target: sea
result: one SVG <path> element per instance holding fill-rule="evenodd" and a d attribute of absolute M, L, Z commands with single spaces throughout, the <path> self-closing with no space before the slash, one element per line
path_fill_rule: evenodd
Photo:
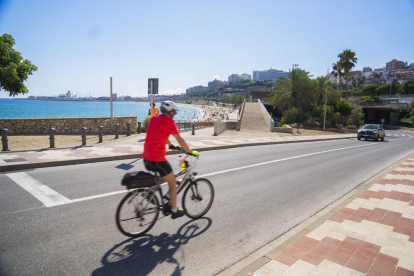
<path fill-rule="evenodd" d="M 0 99 L 0 119 L 35 118 L 73 118 L 96 117 L 111 117 L 110 102 L 76 101 L 58 101 L 36 100 L 1 98 Z M 138 121 L 143 121 L 148 114 L 150 106 L 148 102 L 115 102 L 113 104 L 113 117 L 132 116 L 136 116 Z M 198 108 L 186 106 L 179 106 L 179 110 L 174 119 L 175 121 L 184 120 L 196 121 L 202 119 L 205 115 L 203 110 Z M 156 107 L 160 110 L 160 103 L 156 103 Z"/>

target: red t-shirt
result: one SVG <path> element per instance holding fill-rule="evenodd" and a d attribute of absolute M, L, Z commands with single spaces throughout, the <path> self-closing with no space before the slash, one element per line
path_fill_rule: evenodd
<path fill-rule="evenodd" d="M 174 121 L 170 118 L 166 116 L 162 115 L 156 115 L 151 117 L 148 127 L 146 137 L 144 144 L 144 150 L 142 158 L 149 161 L 153 161 L 160 162 L 167 161 L 166 154 L 166 146 L 170 135 L 178 135 L 179 132 Z"/>

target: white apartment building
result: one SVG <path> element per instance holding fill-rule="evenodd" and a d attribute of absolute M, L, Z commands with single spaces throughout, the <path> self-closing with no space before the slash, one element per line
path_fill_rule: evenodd
<path fill-rule="evenodd" d="M 233 74 L 229 76 L 228 79 L 228 83 L 232 82 L 233 83 L 239 83 L 241 78 L 240 79 L 240 75 L 236 74 Z"/>
<path fill-rule="evenodd" d="M 251 81 L 252 78 L 250 74 L 244 73 L 240 75 L 240 78 L 242 81 L 245 80 Z"/>

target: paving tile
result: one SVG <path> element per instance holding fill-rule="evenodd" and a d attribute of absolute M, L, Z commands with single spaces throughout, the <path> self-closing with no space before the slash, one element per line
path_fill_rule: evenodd
<path fill-rule="evenodd" d="M 304 261 L 299 260 L 294 264 L 291 266 L 280 275 L 285 276 L 289 276 L 293 275 L 298 276 L 302 276 L 309 275 L 316 267 L 316 266 Z"/>
<path fill-rule="evenodd" d="M 375 207 L 378 208 L 386 210 L 390 210 L 393 205 L 395 202 L 395 200 L 389 198 L 385 198 Z"/>
<path fill-rule="evenodd" d="M 364 243 L 362 242 L 364 241 L 360 240 L 354 238 L 348 237 L 339 245 L 339 248 L 343 248 L 348 250 L 352 252 L 356 252 L 361 246 Z"/>
<path fill-rule="evenodd" d="M 338 222 L 342 222 L 355 212 L 355 210 L 351 208 L 344 207 L 334 215 L 328 219 L 330 220 Z"/>
<path fill-rule="evenodd" d="M 325 260 L 317 266 L 309 275 L 316 276 L 321 276 L 321 275 L 325 276 L 329 276 L 336 275 L 344 266 L 341 265 L 334 262 L 332 262 L 328 260 Z"/>
<path fill-rule="evenodd" d="M 307 233 L 307 237 L 321 241 L 324 238 L 333 230 L 338 226 L 340 225 L 340 223 L 334 221 L 328 220 L 319 226 L 314 230 L 308 234 Z"/>
<path fill-rule="evenodd" d="M 294 257 L 283 252 L 282 253 L 275 257 L 274 260 L 283 264 L 289 266 L 293 265 L 295 262 L 299 260 L 299 258 Z"/>
<path fill-rule="evenodd" d="M 305 236 L 299 241 L 294 244 L 284 251 L 284 253 L 290 255 L 299 259 L 303 257 L 306 253 L 320 243 L 318 242 L 320 241 Z"/>
<path fill-rule="evenodd" d="M 385 198 L 385 196 L 389 193 L 384 191 L 383 191 L 379 191 L 375 193 L 372 197 L 374 198 L 381 199 L 381 200 Z"/>
<path fill-rule="evenodd" d="M 256 271 L 255 272 L 257 276 L 274 276 L 279 275 L 285 271 L 290 267 L 286 265 L 281 263 L 274 260 L 271 260 L 262 267 Z"/>
<path fill-rule="evenodd" d="M 412 242 L 408 241 L 403 252 L 403 253 L 398 262 L 398 266 L 408 270 L 414 271 L 414 242 Z"/>
<path fill-rule="evenodd" d="M 352 269 L 362 273 L 367 273 L 370 267 L 374 260 L 375 259 L 361 254 L 355 253 L 347 263 L 345 266 Z"/>
<path fill-rule="evenodd" d="M 360 272 L 347 267 L 343 267 L 339 272 L 339 273 L 335 275 L 340 276 L 362 276 L 366 274 Z"/>
<path fill-rule="evenodd" d="M 383 217 L 387 212 L 388 211 L 383 209 L 377 208 L 376 208 L 364 219 L 366 220 L 374 222 L 378 222 L 377 223 L 381 221 Z"/>
<path fill-rule="evenodd" d="M 366 191 L 359 196 L 360 198 L 364 199 L 368 199 L 372 197 L 372 196 L 376 194 L 376 192 L 368 190 Z"/>
<path fill-rule="evenodd" d="M 398 259 L 393 257 L 388 256 L 381 253 L 379 253 L 377 257 L 374 261 L 369 270 L 368 271 L 367 275 L 372 276 L 386 276 L 393 275 L 396 268 L 397 262 L 398 264 Z"/>
<path fill-rule="evenodd" d="M 347 250 L 348 249 L 337 247 L 326 259 L 326 260 L 339 264 L 343 266 L 347 263 L 354 253 L 354 252 Z"/>
<path fill-rule="evenodd" d="M 308 253 L 314 256 L 319 257 L 324 259 L 325 258 L 337 248 L 341 243 L 341 241 L 334 239 L 333 239 L 329 237 L 325 237 L 317 246 L 311 249 Z"/>
<path fill-rule="evenodd" d="M 382 224 L 383 224 L 395 227 L 394 226 L 396 225 L 402 214 L 403 213 L 392 212 L 394 211 L 388 211 L 384 216 L 380 222 Z"/>
<path fill-rule="evenodd" d="M 357 210 L 351 215 L 346 219 L 349 220 L 357 222 L 360 222 L 368 216 L 372 211 L 368 209 L 360 208 Z"/>
<path fill-rule="evenodd" d="M 386 198 L 395 199 L 393 200 L 398 200 L 399 196 L 400 198 L 401 192 L 395 191 L 390 191 L 389 194 L 387 194 Z"/>
<path fill-rule="evenodd" d="M 301 259 L 301 260 L 309 263 L 313 265 L 318 266 L 324 259 L 324 258 L 307 253 Z"/>
<path fill-rule="evenodd" d="M 395 200 L 394 204 L 391 206 L 389 210 L 392 211 L 397 212 L 402 214 L 406 208 L 408 205 L 409 207 L 409 203 L 407 202 L 396 200 Z"/>
<path fill-rule="evenodd" d="M 384 185 L 380 184 L 375 184 L 373 185 L 367 190 L 377 192 L 381 190 L 382 189 Z"/>
<path fill-rule="evenodd" d="M 397 268 L 395 272 L 395 275 L 400 276 L 414 276 L 414 271 L 408 270 L 397 266 Z"/>
<path fill-rule="evenodd" d="M 407 206 L 407 207 L 402 214 L 402 217 L 414 220 L 414 206 L 410 206 L 411 205 Z"/>
<path fill-rule="evenodd" d="M 414 195 L 409 193 L 401 192 L 401 194 L 399 198 L 397 199 L 400 201 L 406 202 L 408 203 L 412 200 Z"/>
<path fill-rule="evenodd" d="M 375 207 L 382 201 L 379 199 L 374 198 L 370 198 L 360 207 L 371 210 L 375 209 Z"/>
<path fill-rule="evenodd" d="M 361 246 L 357 251 L 356 253 L 370 258 L 376 258 L 381 248 L 382 247 L 368 242 L 366 242 L 364 241 Z"/>

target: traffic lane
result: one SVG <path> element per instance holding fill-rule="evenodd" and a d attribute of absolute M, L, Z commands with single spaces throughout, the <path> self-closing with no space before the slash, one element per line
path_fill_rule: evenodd
<path fill-rule="evenodd" d="M 124 188 L 119 184 L 125 173 L 132 171 L 146 170 L 141 159 L 131 159 L 127 160 L 87 164 L 38 169 L 34 170 L 26 173 L 69 199 L 75 199 L 90 196 L 118 191 Z M 320 151 L 334 149 L 338 147 L 346 147 L 355 144 L 356 139 L 351 140 L 318 142 L 276 145 L 258 146 L 201 152 L 196 169 L 195 169 L 200 175 L 226 169 L 274 160 L 276 158 L 283 158 Z M 175 171 L 179 171 L 178 156 L 183 154 L 168 155 L 169 162 Z"/>
<path fill-rule="evenodd" d="M 50 272 L 64 274 L 84 273 L 94 271 L 99 275 L 119 269 L 127 274 L 133 274 L 142 270 L 154 275 L 170 275 L 178 268 L 185 268 L 182 275 L 209 275 L 220 271 L 280 235 L 318 210 L 316 205 L 312 210 L 313 197 L 330 188 L 332 184 L 320 179 L 324 175 L 323 168 L 327 167 L 335 173 L 330 175 L 330 179 L 343 179 L 350 174 L 334 174 L 347 171 L 343 164 L 353 164 L 354 158 L 361 159 L 363 153 L 349 152 L 339 159 L 338 164 L 333 167 L 334 154 L 314 156 L 256 167 L 237 172 L 233 172 L 207 177 L 212 181 L 216 191 L 216 197 L 212 208 L 206 216 L 211 219 L 211 225 L 202 234 L 187 241 L 175 236 L 182 225 L 188 223 L 188 218 L 173 221 L 168 218 L 160 219 L 149 234 L 156 240 L 146 242 L 145 238 L 130 241 L 116 231 L 114 218 L 116 207 L 122 196 L 118 195 L 89 201 L 22 213 L 22 216 L 10 215 L 4 225 L 11 225 L 1 244 L 8 248 L 13 248 L 13 252 L 8 254 L 8 261 L 12 260 L 15 268 L 24 267 L 23 260 L 34 266 L 36 272 L 48 267 Z M 29 241 L 17 237 L 13 238 L 15 232 L 10 229 L 23 229 L 21 237 L 28 237 Z M 123 253 L 122 257 L 111 253 L 115 250 L 119 250 Z M 106 256 L 115 256 L 119 258 L 108 262 Z M 164 247 L 174 241 L 175 245 L 169 250 Z M 206 266 L 205 263 L 215 263 L 214 267 Z M 172 258 L 176 264 L 165 262 Z M 322 183 L 326 184 L 324 188 L 317 186 Z M 161 247 L 161 256 L 156 254 Z M 197 227 L 207 228 L 206 224 Z M 33 254 L 26 253 L 22 247 Z M 362 169 L 356 162 L 356 168 Z M 296 167 L 305 168 L 298 171 Z M 29 224 L 21 226 L 25 221 Z M 331 190 L 328 195 L 336 192 Z"/>

